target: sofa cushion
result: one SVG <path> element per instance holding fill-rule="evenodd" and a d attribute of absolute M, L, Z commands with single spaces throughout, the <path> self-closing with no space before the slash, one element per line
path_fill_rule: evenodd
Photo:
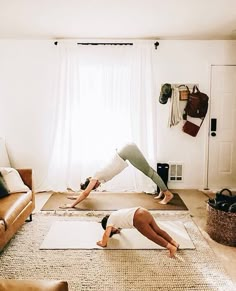
<path fill-rule="evenodd" d="M 0 198 L 2 198 L 9 195 L 9 190 L 3 177 L 0 171 Z"/>
<path fill-rule="evenodd" d="M 22 192 L 26 191 L 26 193 L 29 189 L 24 183 L 19 173 L 16 169 L 8 167 L 0 167 L 0 171 L 5 181 L 10 193 Z"/>
<path fill-rule="evenodd" d="M 28 204 L 32 199 L 32 194 L 31 190 L 25 193 L 14 193 L 8 196 L 1 199 L 0 200 L 0 219 L 4 220 L 5 225 L 5 229 L 7 229 L 15 220 L 22 211 Z"/>

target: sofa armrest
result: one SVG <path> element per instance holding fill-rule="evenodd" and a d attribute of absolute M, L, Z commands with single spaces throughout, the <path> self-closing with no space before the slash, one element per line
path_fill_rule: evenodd
<path fill-rule="evenodd" d="M 32 179 L 33 179 L 32 177 L 33 173 L 32 169 L 16 169 L 19 173 L 22 179 L 26 186 L 27 185 L 32 191 L 33 189 L 33 184 Z"/>
<path fill-rule="evenodd" d="M 66 281 L 54 280 L 33 280 L 27 279 L 29 280 L 19 279 L 0 279 L 0 290 L 7 291 L 11 290 L 12 291 L 33 291 L 31 290 L 40 291 L 68 291 L 68 284 Z"/>

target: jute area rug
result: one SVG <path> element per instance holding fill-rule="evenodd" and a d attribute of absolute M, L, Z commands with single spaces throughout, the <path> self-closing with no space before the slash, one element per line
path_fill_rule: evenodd
<path fill-rule="evenodd" d="M 123 208 L 128 208 L 132 207 L 141 206 L 147 209 L 152 210 L 188 210 L 188 209 L 183 201 L 177 193 L 174 193 L 174 197 L 168 204 L 164 205 L 159 203 L 160 199 L 154 199 L 155 195 L 143 193 L 129 193 L 125 192 L 121 193 L 109 192 L 92 192 L 85 200 L 80 203 L 74 208 L 68 210 L 73 211 L 86 210 L 84 211 L 93 210 L 99 211 L 110 210 L 115 210 Z M 74 202 L 71 200 L 67 199 L 67 196 L 72 196 L 75 194 L 70 194 L 55 192 L 50 197 L 47 202 L 43 205 L 42 211 L 56 210 L 60 210 L 60 206 Z"/>
<path fill-rule="evenodd" d="M 212 250 L 202 236 L 197 227 L 186 212 L 169 212 L 163 211 L 153 213 L 154 217 L 160 220 L 164 220 L 177 219 L 183 222 L 196 248 L 193 250 L 179 250 L 176 259 L 169 259 L 167 250 L 49 250 L 39 250 L 41 244 L 49 230 L 51 225 L 55 221 L 75 220 L 98 221 L 107 213 L 82 212 L 82 214 L 77 212 L 70 212 L 71 216 L 66 212 L 60 215 L 38 213 L 33 215 L 33 221 L 24 225 L 0 255 L 0 278 L 41 279 L 59 279 L 68 281 L 70 291 L 90 290 L 103 291 L 107 290 L 126 291 L 148 290 L 181 291 L 187 291 L 191 290 L 202 291 L 230 291 L 235 290 L 232 282 L 216 258 Z"/>

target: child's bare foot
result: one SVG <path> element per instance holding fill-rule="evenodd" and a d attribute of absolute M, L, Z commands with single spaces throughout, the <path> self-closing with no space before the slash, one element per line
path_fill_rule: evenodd
<path fill-rule="evenodd" d="M 170 243 L 173 245 L 174 245 L 178 250 L 180 245 L 176 242 L 177 241 L 172 240 Z"/>
<path fill-rule="evenodd" d="M 156 195 L 154 198 L 155 199 L 161 199 L 163 196 L 164 194 L 161 190 L 160 192 L 157 197 Z"/>
<path fill-rule="evenodd" d="M 175 257 L 175 254 L 177 250 L 177 247 L 169 243 L 167 244 L 167 248 L 169 251 L 169 257 L 171 258 Z"/>
<path fill-rule="evenodd" d="M 168 203 L 173 199 L 174 195 L 169 191 L 165 191 L 164 194 L 165 195 L 164 199 L 159 202 L 161 204 L 167 204 Z"/>

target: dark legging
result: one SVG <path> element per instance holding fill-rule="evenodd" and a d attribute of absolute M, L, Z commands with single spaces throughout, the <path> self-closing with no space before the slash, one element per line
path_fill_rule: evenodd
<path fill-rule="evenodd" d="M 142 153 L 139 149 L 136 144 L 132 143 L 129 143 L 122 148 L 117 152 L 120 157 L 124 160 L 128 160 L 132 165 L 143 173 L 151 179 L 162 191 L 166 191 L 167 187 L 161 178 L 157 173 L 148 163 Z"/>

